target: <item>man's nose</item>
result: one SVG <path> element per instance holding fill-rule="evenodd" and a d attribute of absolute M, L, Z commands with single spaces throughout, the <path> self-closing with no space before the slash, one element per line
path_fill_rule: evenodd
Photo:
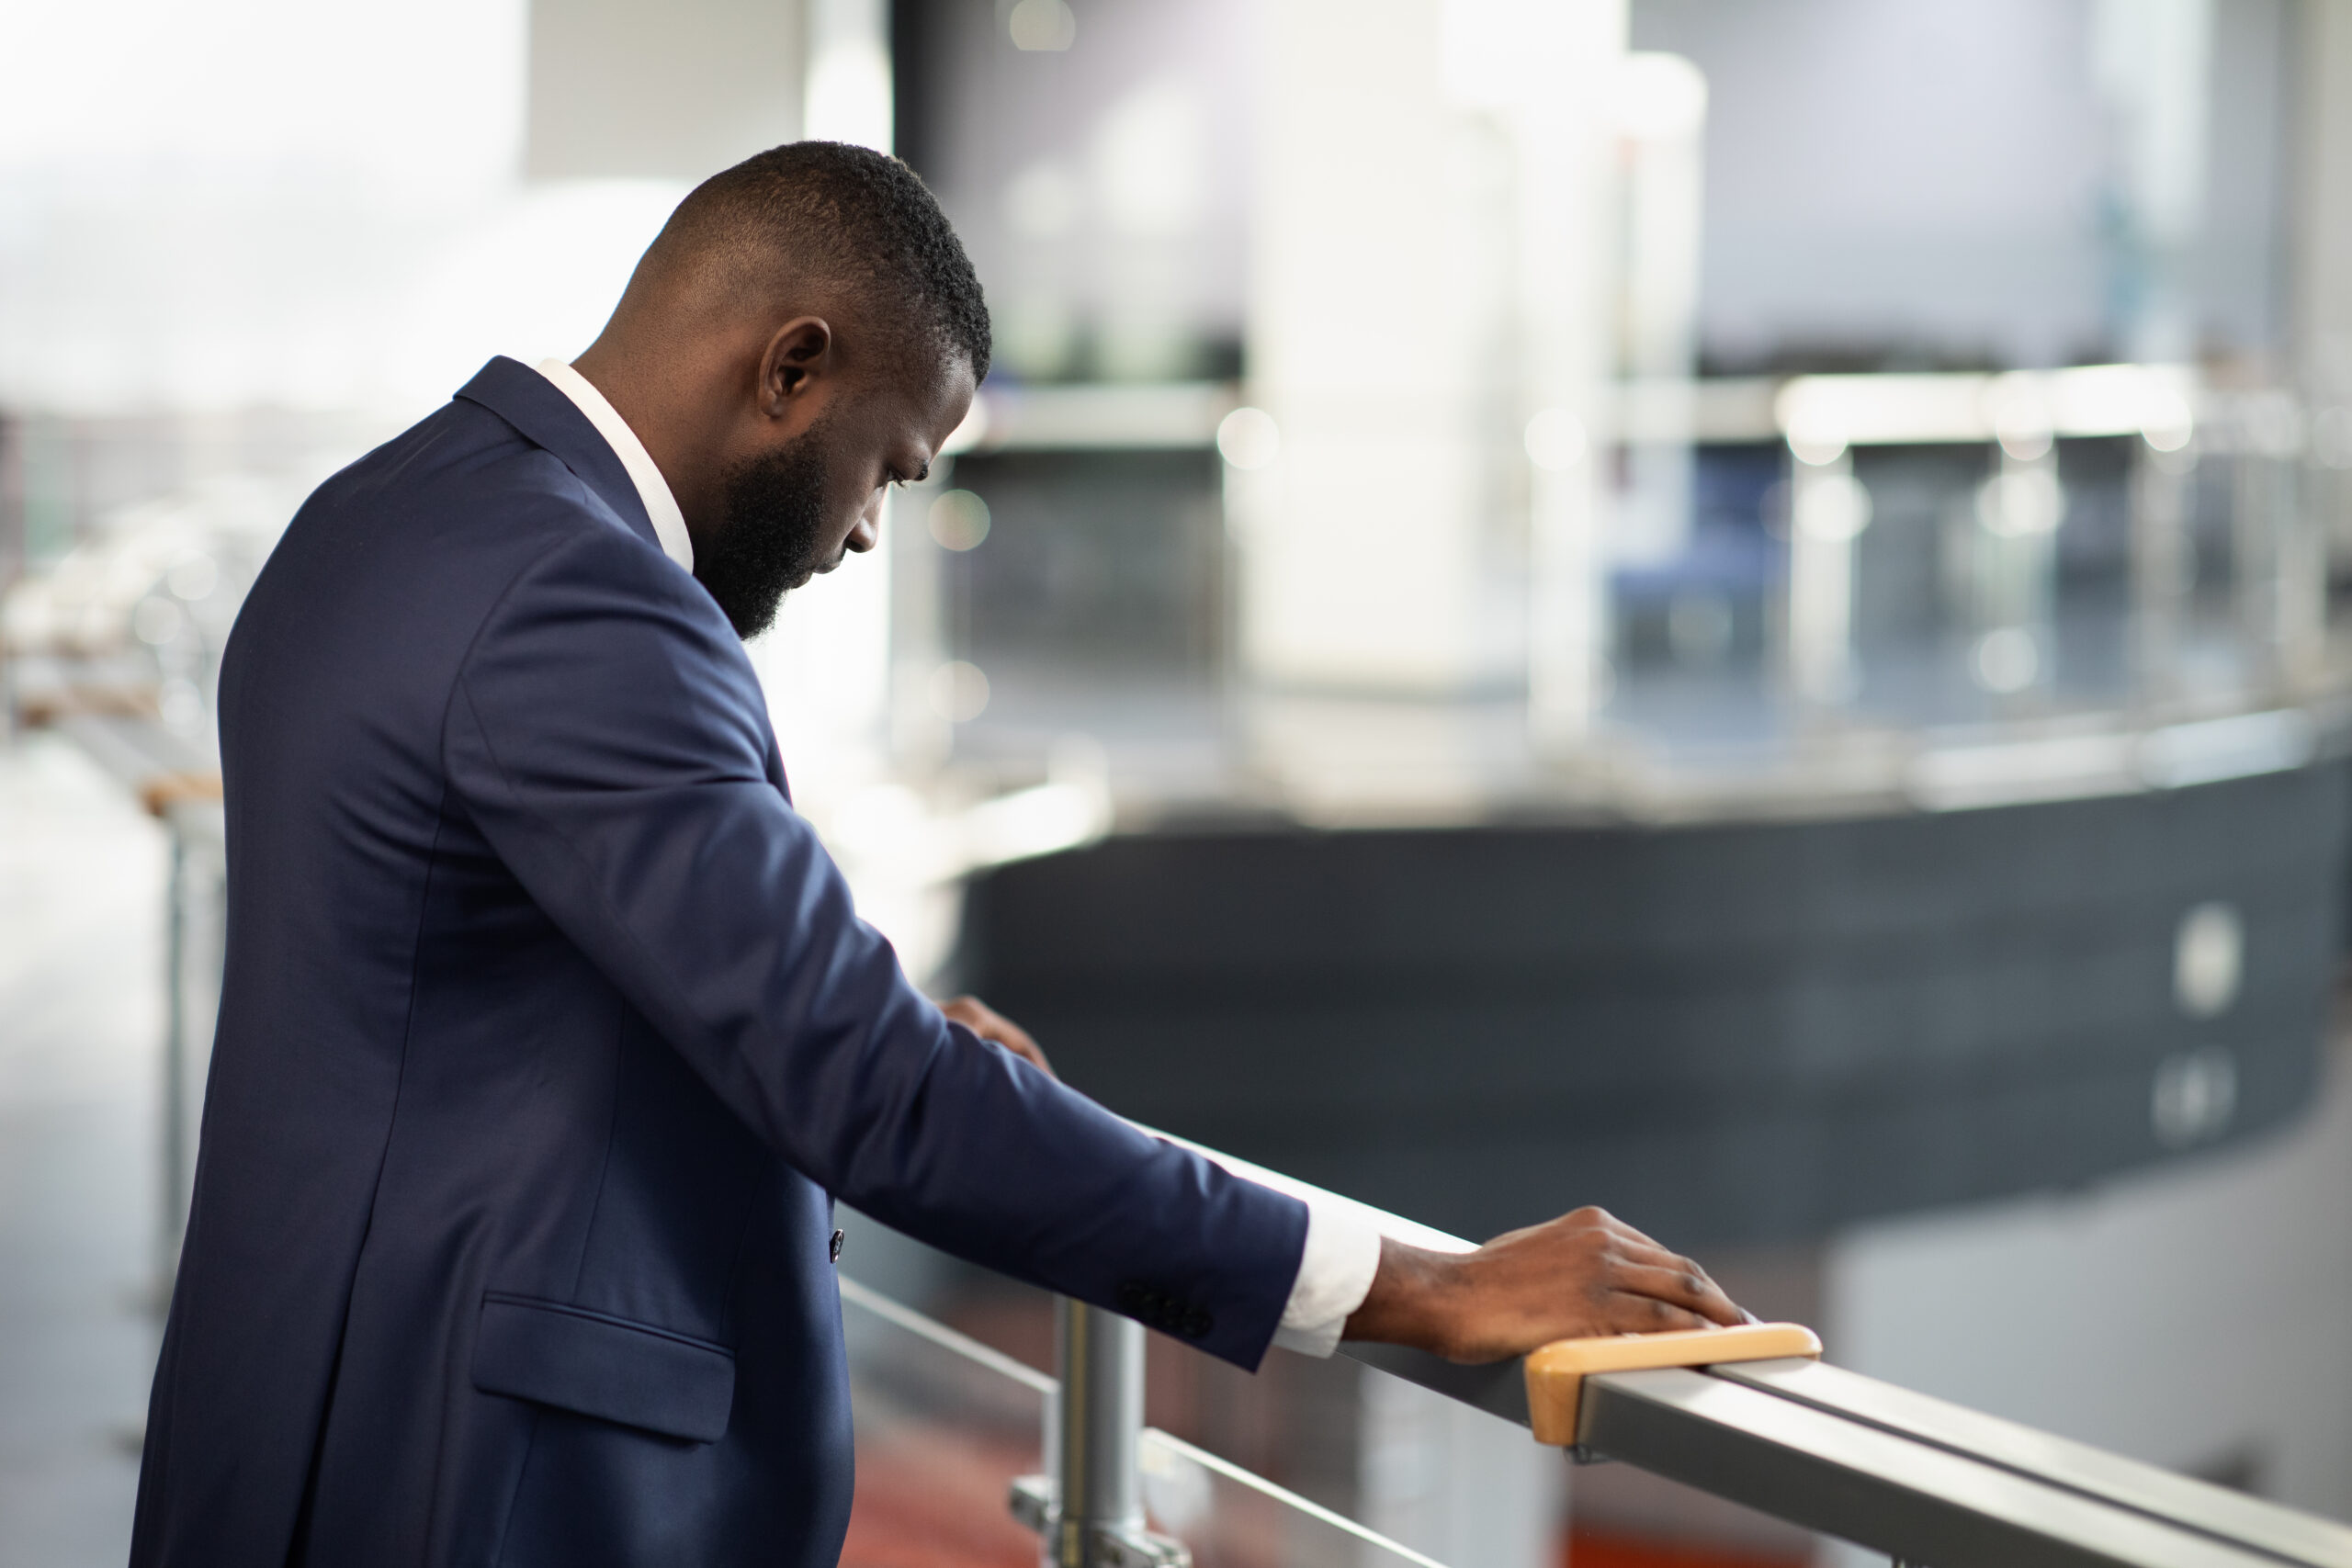
<path fill-rule="evenodd" d="M 877 491 L 843 542 L 846 549 L 862 553 L 871 551 L 878 542 L 882 509 L 887 492 Z"/>

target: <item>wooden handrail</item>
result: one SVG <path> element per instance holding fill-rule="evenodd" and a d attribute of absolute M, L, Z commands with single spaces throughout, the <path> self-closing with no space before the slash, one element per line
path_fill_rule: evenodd
<path fill-rule="evenodd" d="M 1591 1374 L 1670 1367 L 1705 1367 L 1749 1361 L 1794 1358 L 1818 1359 L 1823 1346 L 1812 1329 L 1793 1323 L 1754 1323 L 1725 1327 L 1576 1338 L 1553 1342 L 1528 1354 L 1523 1360 L 1531 1423 L 1537 1442 L 1569 1448 L 1577 1443 L 1579 1397 L 1585 1377 Z"/>

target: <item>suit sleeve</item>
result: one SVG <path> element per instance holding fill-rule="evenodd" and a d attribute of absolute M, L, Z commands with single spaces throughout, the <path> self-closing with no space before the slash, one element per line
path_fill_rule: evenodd
<path fill-rule="evenodd" d="M 1306 1207 L 1133 1129 L 1076 1092 L 951 1023 L 907 981 L 888 943 L 858 918 L 840 872 L 767 773 L 770 734 L 757 679 L 702 587 L 607 528 L 590 525 L 518 577 L 477 634 L 453 693 L 444 739 L 447 773 L 458 803 L 535 899 L 718 1094 L 787 1163 L 853 1206 L 944 1250 L 1054 1291 L 1130 1314 L 1238 1364 L 1255 1366 L 1274 1333 L 1301 1261 Z"/>

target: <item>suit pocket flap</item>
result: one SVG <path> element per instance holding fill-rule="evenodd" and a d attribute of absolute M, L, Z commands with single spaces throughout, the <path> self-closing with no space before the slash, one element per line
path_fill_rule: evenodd
<path fill-rule="evenodd" d="M 734 1355 L 725 1348 L 611 1316 L 544 1302 L 491 1294 L 484 1299 L 471 1369 L 472 1383 L 482 1392 L 522 1399 L 702 1443 L 717 1440 L 727 1429 L 735 1382 Z"/>

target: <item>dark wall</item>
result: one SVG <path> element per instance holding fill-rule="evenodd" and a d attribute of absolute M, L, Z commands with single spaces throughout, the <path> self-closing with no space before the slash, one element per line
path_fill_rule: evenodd
<path fill-rule="evenodd" d="M 1510 826 L 1449 831 L 1317 831 L 1249 826 L 1127 837 L 984 874 L 967 894 L 962 980 L 1036 1032 L 1069 1080 L 1127 1114 L 1461 1234 L 1480 1235 L 1596 1201 L 1681 1244 L 1800 1240 L 1859 1218 L 2086 1181 L 2281 1124 L 2309 1098 L 2336 958 L 2348 776 L 2332 763 L 2285 773 L 2120 798 L 1851 821 L 1659 829 Z M 2244 931 L 2243 983 L 2218 1017 L 2189 1018 L 2175 999 L 2175 942 L 2187 911 L 2212 901 L 2234 909 Z M 2188 1139 L 2163 1136 L 2152 1111 L 2158 1077 L 2189 1060 L 2229 1078 L 2227 1110 Z"/>

